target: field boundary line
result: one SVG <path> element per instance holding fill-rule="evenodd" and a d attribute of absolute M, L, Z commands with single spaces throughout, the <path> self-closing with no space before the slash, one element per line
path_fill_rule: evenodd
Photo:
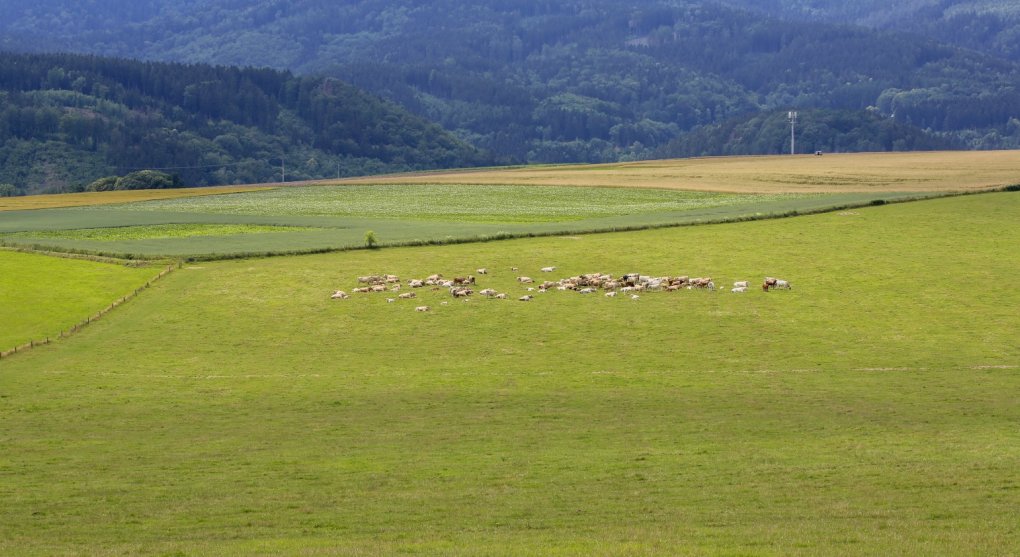
<path fill-rule="evenodd" d="M 152 260 L 121 258 L 97 254 L 68 251 L 61 251 L 46 249 L 40 249 L 28 246 L 8 245 L 0 243 L 0 251 L 5 251 L 27 253 L 69 259 L 82 260 L 135 267 L 139 267 L 152 264 L 154 262 L 159 262 L 159 260 Z"/>
<path fill-rule="evenodd" d="M 179 262 L 175 265 L 169 265 L 154 277 L 150 279 L 130 293 L 117 299 L 109 305 L 67 329 L 61 330 L 57 336 L 53 337 L 48 336 L 40 340 L 32 340 L 27 343 L 5 350 L 0 350 L 0 361 L 39 346 L 47 345 L 58 339 L 67 338 L 103 317 L 118 307 L 133 299 L 161 279 L 183 265 Z"/>

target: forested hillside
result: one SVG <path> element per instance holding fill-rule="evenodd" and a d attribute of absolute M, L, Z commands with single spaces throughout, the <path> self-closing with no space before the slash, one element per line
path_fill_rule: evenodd
<path fill-rule="evenodd" d="M 915 0 L 892 2 L 883 0 L 723 0 L 728 4 L 784 18 L 854 24 L 881 29 L 907 31 L 948 43 L 981 51 L 994 56 L 1020 61 L 1020 3 L 1013 0 Z"/>
<path fill-rule="evenodd" d="M 882 128 L 897 138 L 846 143 L 845 148 L 866 144 L 917 145 L 919 134 L 967 148 L 1020 147 L 1020 64 L 910 34 L 823 22 L 881 13 L 890 21 L 913 16 L 932 3 L 925 0 L 879 7 L 873 0 L 851 3 L 775 0 L 758 6 L 748 0 L 731 0 L 747 10 L 705 1 L 611 0 L 439 0 L 423 3 L 406 0 L 369 0 L 353 3 L 267 0 L 254 5 L 223 0 L 200 0 L 82 3 L 54 0 L 8 0 L 0 9 L 0 42 L 21 49 L 66 49 L 127 56 L 287 68 L 304 75 L 327 74 L 377 93 L 438 124 L 479 148 L 517 162 L 569 162 L 625 160 L 651 156 L 686 133 L 732 120 L 792 109 L 854 111 L 859 119 L 871 114 L 901 124 Z M 800 17 L 794 21 L 761 16 L 762 5 L 776 15 Z M 979 5 L 979 1 L 943 2 L 939 5 Z"/>
<path fill-rule="evenodd" d="M 36 55 L 0 54 L 0 184 L 13 184 L 19 192 L 74 191 L 101 177 L 126 174 L 139 169 L 165 169 L 186 185 L 201 185 L 279 181 L 284 166 L 289 180 L 405 170 L 469 166 L 492 162 L 474 149 L 457 140 L 437 126 L 336 79 L 301 77 L 274 70 L 142 62 L 75 55 Z"/>
<path fill-rule="evenodd" d="M 797 153 L 809 153 L 820 151 L 825 153 L 840 152 L 920 151 L 960 148 L 959 144 L 867 111 L 813 110 L 799 112 L 796 139 Z M 788 153 L 790 149 L 790 124 L 787 112 L 771 112 L 735 119 L 702 127 L 690 133 L 680 136 L 654 153 L 659 158 L 671 158 L 716 155 L 756 155 Z"/>

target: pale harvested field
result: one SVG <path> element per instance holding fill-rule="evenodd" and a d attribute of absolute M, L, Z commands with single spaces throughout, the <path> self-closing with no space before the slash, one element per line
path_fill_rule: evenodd
<path fill-rule="evenodd" d="M 721 157 L 648 161 L 595 165 L 541 166 L 392 175 L 347 179 L 339 182 L 353 184 L 440 184 L 594 186 L 658 188 L 739 193 L 807 193 L 975 191 L 1020 183 L 1020 151 L 986 151 L 879 153 L 744 157 Z"/>
<path fill-rule="evenodd" d="M 43 209 L 99 205 L 190 197 L 245 192 L 274 187 L 267 185 L 247 185 L 245 186 L 223 186 L 175 189 L 140 190 L 72 193 L 0 198 L 0 211 Z"/>
<path fill-rule="evenodd" d="M 975 191 L 1020 184 L 1020 150 L 1006 151 L 975 151 L 796 155 L 693 158 L 590 165 L 556 165 L 405 173 L 334 180 L 287 182 L 287 186 L 342 184 L 449 184 L 484 185 L 587 186 L 653 188 L 732 193 L 814 193 L 935 192 Z M 40 209 L 110 204 L 244 192 L 281 187 L 280 182 L 235 186 L 40 195 L 0 199 L 0 211 Z"/>

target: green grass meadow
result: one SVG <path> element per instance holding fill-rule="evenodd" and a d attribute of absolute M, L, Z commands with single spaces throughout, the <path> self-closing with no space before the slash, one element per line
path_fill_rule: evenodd
<path fill-rule="evenodd" d="M 0 362 L 0 554 L 23 555 L 651 555 L 1008 555 L 1020 552 L 1020 293 L 1017 289 L 1020 193 L 997 193 L 857 209 L 785 219 L 638 231 L 188 264 L 80 334 Z M 406 279 L 436 272 L 451 276 L 489 267 L 477 286 L 523 294 L 511 268 L 540 279 L 590 272 L 711 275 L 720 286 L 770 275 L 791 280 L 793 291 L 644 293 L 639 300 L 549 291 L 530 303 L 476 299 L 465 303 L 440 292 L 419 291 L 419 299 L 387 303 L 385 293 L 330 301 L 332 290 L 353 288 L 359 275 L 389 272 Z"/>
<path fill-rule="evenodd" d="M 31 342 L 57 336 L 71 327 L 108 306 L 116 300 L 131 293 L 159 273 L 157 267 L 130 267 L 114 264 L 62 258 L 4 250 L 0 250 L 0 345 L 0 352 Z"/>

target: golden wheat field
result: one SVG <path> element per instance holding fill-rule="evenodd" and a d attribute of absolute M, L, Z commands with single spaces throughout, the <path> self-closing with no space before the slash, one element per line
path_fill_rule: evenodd
<path fill-rule="evenodd" d="M 358 184 L 392 183 L 549 185 L 556 186 L 600 186 L 657 188 L 742 193 L 805 193 L 894 191 L 899 192 L 975 191 L 1020 183 L 1020 151 L 977 151 L 839 154 L 783 156 L 720 157 L 648 161 L 594 165 L 538 166 L 393 175 L 342 180 L 341 183 Z"/>

